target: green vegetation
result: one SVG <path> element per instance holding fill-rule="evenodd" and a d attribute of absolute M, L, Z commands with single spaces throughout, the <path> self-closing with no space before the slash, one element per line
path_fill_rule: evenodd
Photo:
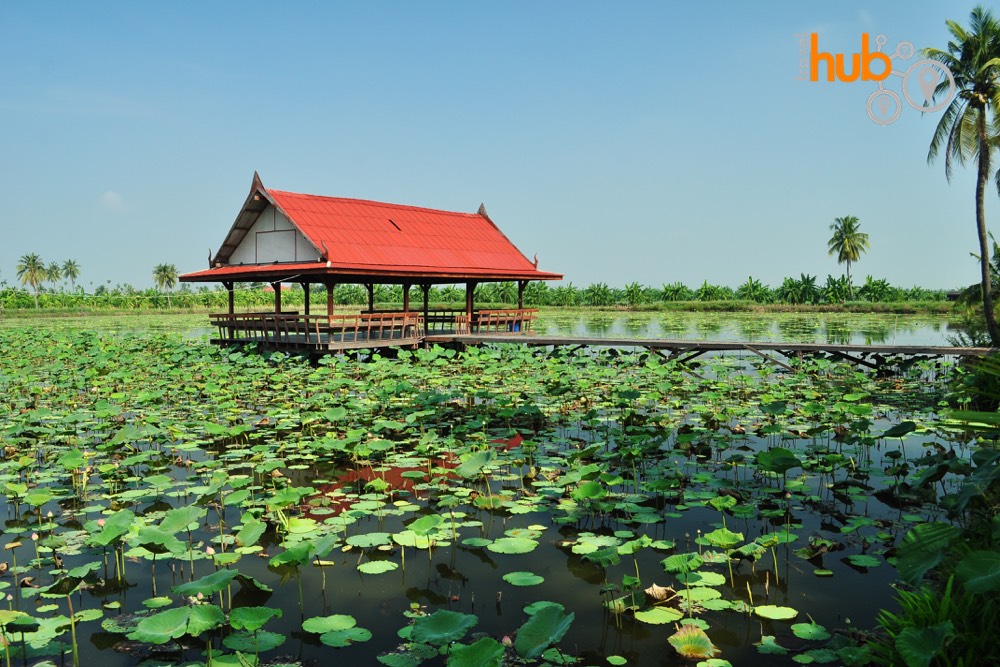
<path fill-rule="evenodd" d="M 170 291 L 177 283 L 178 274 L 175 265 L 171 264 L 161 263 L 154 268 L 153 273 L 154 282 L 157 288 L 166 294 L 167 298 L 167 306 L 170 307 Z"/>
<path fill-rule="evenodd" d="M 851 263 L 858 261 L 863 253 L 869 249 L 869 239 L 867 233 L 859 232 L 860 222 L 856 216 L 846 216 L 841 218 L 836 218 L 830 229 L 834 234 L 828 242 L 828 251 L 830 255 L 837 255 L 838 263 L 846 263 L 846 278 L 848 297 L 853 300 L 853 289 L 850 270 Z"/>
<path fill-rule="evenodd" d="M 861 666 L 881 655 L 871 603 L 886 610 L 884 631 L 918 647 L 951 646 L 964 631 L 952 605 L 915 617 L 920 602 L 892 604 L 892 580 L 935 582 L 953 576 L 953 590 L 986 598 L 994 589 L 997 455 L 991 430 L 970 436 L 971 415 L 938 416 L 945 403 L 966 404 L 946 380 L 960 370 L 929 361 L 901 364 L 890 378 L 825 358 L 795 360 L 790 371 L 757 358 L 707 358 L 694 368 L 652 355 L 609 350 L 552 351 L 510 346 L 477 349 L 400 351 L 397 358 L 331 356 L 315 364 L 293 358 L 214 348 L 179 334 L 100 332 L 35 321 L 0 329 L 0 345 L 19 352 L 0 361 L 1 490 L 8 517 L 0 540 L 11 610 L 0 615 L 7 659 L 97 664 L 104 641 L 86 639 L 98 631 L 131 641 L 137 656 L 172 650 L 176 660 L 223 665 L 318 659 L 340 650 L 352 664 L 594 664 L 595 656 L 620 665 L 622 646 L 650 656 L 669 649 L 683 656 L 748 665 L 758 653 L 772 665 L 830 661 Z M 842 597 L 852 587 L 866 591 L 858 600 Z"/>
<path fill-rule="evenodd" d="M 524 294 L 525 306 L 620 308 L 635 309 L 736 310 L 795 307 L 862 311 L 911 312 L 947 312 L 952 310 L 947 291 L 892 286 L 885 280 L 866 277 L 864 284 L 854 290 L 853 301 L 848 282 L 844 277 L 827 276 L 826 284 L 819 284 L 816 276 L 803 274 L 798 278 L 786 278 L 778 288 L 772 288 L 752 277 L 736 289 L 705 282 L 695 290 L 677 282 L 656 288 L 633 282 L 622 288 L 613 288 L 604 283 L 595 283 L 581 289 L 570 283 L 552 286 L 543 282 L 529 283 Z M 228 308 L 228 293 L 220 286 L 192 286 L 185 282 L 178 290 L 170 292 L 176 283 L 176 268 L 169 264 L 160 264 L 155 271 L 157 289 L 139 290 L 127 284 L 110 287 L 101 284 L 91 293 L 46 289 L 40 276 L 35 297 L 40 309 L 52 311 L 74 311 L 175 309 L 219 311 Z M 517 301 L 516 287 L 511 283 L 487 283 L 476 287 L 476 303 L 482 306 L 514 306 Z M 264 291 L 264 283 L 239 285 L 234 293 L 237 310 L 273 308 L 273 294 Z M 0 312 L 32 308 L 34 301 L 30 292 L 0 283 Z M 464 286 L 440 286 L 430 289 L 429 300 L 433 307 L 464 307 Z M 342 306 L 363 306 L 367 304 L 367 293 L 362 285 L 342 284 L 335 288 L 335 303 Z M 375 285 L 375 302 L 383 307 L 399 307 L 403 302 L 401 286 Z M 297 284 L 282 296 L 283 308 L 302 307 L 305 294 Z M 325 288 L 314 286 L 311 301 L 314 306 L 325 304 Z M 412 288 L 411 304 L 423 303 L 420 288 Z M 63 273 L 65 278 L 74 280 L 79 275 Z M 24 285 L 36 285 L 23 277 Z"/>
<path fill-rule="evenodd" d="M 976 192 L 976 223 L 981 271 L 981 293 L 987 332 L 994 346 L 1000 346 L 1000 330 L 995 315 L 991 272 L 989 267 L 990 251 L 985 214 L 985 190 L 992 171 L 991 159 L 998 146 L 996 116 L 1000 108 L 1000 23 L 983 6 L 976 6 L 970 14 L 970 26 L 967 30 L 954 21 L 945 22 L 953 38 L 945 50 L 932 48 L 924 50 L 927 56 L 944 64 L 952 72 L 957 90 L 954 98 L 942 115 L 935 129 L 928 153 L 928 161 L 932 162 L 940 153 L 944 152 L 946 177 L 951 180 L 953 161 L 963 165 L 969 160 L 975 160 L 977 169 Z M 938 93 L 944 92 L 950 84 L 947 80 L 938 85 Z M 1000 170 L 994 178 L 1000 193 Z"/>
<path fill-rule="evenodd" d="M 39 287 L 46 276 L 46 269 L 40 258 L 37 254 L 31 253 L 21 257 L 17 265 L 17 275 L 23 285 L 28 285 L 32 288 L 35 308 L 38 308 L 38 295 Z"/>

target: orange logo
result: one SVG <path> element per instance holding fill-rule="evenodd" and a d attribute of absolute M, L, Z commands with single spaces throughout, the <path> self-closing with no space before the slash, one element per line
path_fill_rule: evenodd
<path fill-rule="evenodd" d="M 850 55 L 851 61 L 851 68 L 848 72 L 845 64 L 846 58 L 845 54 L 839 53 L 835 55 L 827 52 L 820 52 L 818 46 L 818 33 L 810 33 L 810 81 L 819 81 L 819 70 L 821 64 L 826 64 L 826 80 L 831 82 L 837 79 L 844 82 L 852 82 L 858 80 L 859 76 L 862 81 L 881 81 L 887 78 L 892 70 L 892 63 L 888 56 L 878 51 L 869 51 L 869 33 L 861 33 L 861 51 Z M 881 71 L 876 73 L 872 72 L 871 65 L 873 61 L 881 62 Z"/>

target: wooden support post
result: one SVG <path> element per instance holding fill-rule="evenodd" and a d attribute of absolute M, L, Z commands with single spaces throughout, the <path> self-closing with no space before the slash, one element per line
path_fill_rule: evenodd
<path fill-rule="evenodd" d="M 274 292 L 274 309 L 275 313 L 281 313 L 282 308 L 281 299 L 281 282 L 271 283 L 271 287 L 273 288 Z"/>
<path fill-rule="evenodd" d="M 430 284 L 423 284 L 421 287 L 423 298 L 424 336 L 428 333 L 429 310 L 429 296 Z"/>
<path fill-rule="evenodd" d="M 748 344 L 744 345 L 744 347 L 751 352 L 768 361 L 790 372 L 794 372 L 794 370 L 791 366 L 765 354 L 764 353 Z"/>
<path fill-rule="evenodd" d="M 235 334 L 235 329 L 233 325 L 233 319 L 235 303 L 234 294 L 234 282 L 222 282 L 228 293 L 228 314 L 230 315 L 229 324 L 227 331 L 227 337 L 231 342 Z"/>
<path fill-rule="evenodd" d="M 310 313 L 310 294 L 309 283 L 299 283 L 304 292 L 304 315 L 308 316 Z"/>
<path fill-rule="evenodd" d="M 474 281 L 466 282 L 466 314 L 469 318 L 470 322 L 470 334 L 471 332 L 471 322 L 474 305 L 474 292 L 478 283 Z"/>
<path fill-rule="evenodd" d="M 402 283 L 403 297 L 403 312 L 409 312 L 409 292 L 411 285 L 406 283 Z"/>
<path fill-rule="evenodd" d="M 370 283 L 364 285 L 367 291 L 368 301 L 368 312 L 374 312 L 374 284 Z"/>
<path fill-rule="evenodd" d="M 334 309 L 334 295 L 335 283 L 330 283 L 326 283 L 327 295 L 327 304 L 328 326 L 332 324 L 332 321 Z"/>
<path fill-rule="evenodd" d="M 518 309 L 524 309 L 524 292 L 528 282 L 527 280 L 519 280 L 517 284 L 518 286 Z"/>

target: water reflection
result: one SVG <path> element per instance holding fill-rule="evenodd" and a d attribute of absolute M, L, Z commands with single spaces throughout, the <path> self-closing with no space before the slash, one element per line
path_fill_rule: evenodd
<path fill-rule="evenodd" d="M 848 313 L 630 313 L 542 310 L 536 330 L 547 335 L 569 335 L 578 336 L 755 341 L 823 342 L 844 344 L 949 345 L 947 336 L 954 333 L 954 325 L 947 317 L 930 315 L 858 314 Z"/>
<path fill-rule="evenodd" d="M 819 320 L 812 317 L 799 316 L 780 320 L 776 324 L 781 335 L 781 340 L 797 342 L 814 342 L 819 328 Z"/>
<path fill-rule="evenodd" d="M 753 341 L 766 339 L 771 327 L 771 322 L 763 318 L 754 316 L 739 318 L 737 325 L 742 340 Z"/>

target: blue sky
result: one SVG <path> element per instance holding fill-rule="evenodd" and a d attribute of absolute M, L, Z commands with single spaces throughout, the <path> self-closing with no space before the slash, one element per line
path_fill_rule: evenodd
<path fill-rule="evenodd" d="M 945 48 L 947 18 L 966 25 L 972 3 L 910 2 L 764 3 L 695 2 L 169 2 L 24 2 L 0 6 L 0 186 L 3 198 L 0 280 L 14 282 L 17 257 L 35 251 L 46 261 L 77 260 L 87 291 L 104 282 L 151 286 L 153 265 L 173 262 L 181 272 L 203 269 L 233 222 L 257 169 L 267 187 L 473 212 L 483 201 L 493 219 L 528 257 L 538 253 L 541 269 L 563 272 L 574 285 L 681 282 L 738 285 L 751 275 L 774 287 L 784 276 L 842 274 L 825 246 L 834 217 L 856 215 L 871 238 L 871 249 L 852 270 L 860 281 L 867 273 L 902 286 L 953 288 L 977 281 L 973 168 L 958 169 L 949 185 L 942 162 L 926 165 L 927 148 L 939 114 L 921 114 L 908 106 L 891 126 L 876 125 L 865 112 L 876 82 L 800 81 L 798 34 L 817 33 L 824 52 L 856 53 L 863 32 L 886 35 L 890 52 L 899 41 Z M 987 196 L 988 222 L 998 216 L 996 191 Z M 888 77 L 885 87 L 900 93 L 901 78 Z"/>

